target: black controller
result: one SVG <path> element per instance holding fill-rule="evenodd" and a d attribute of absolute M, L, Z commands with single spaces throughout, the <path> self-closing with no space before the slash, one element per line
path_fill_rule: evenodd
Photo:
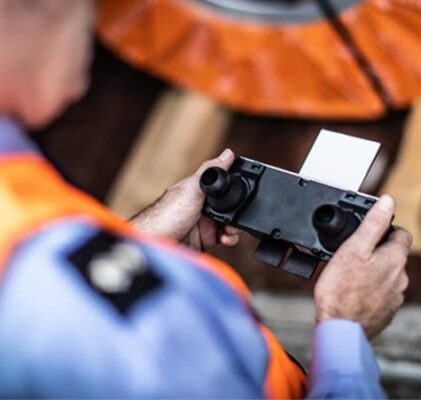
<path fill-rule="evenodd" d="M 337 249 L 355 230 L 377 199 L 368 195 L 348 191 L 310 180 L 304 179 L 297 174 L 242 157 L 238 157 L 228 172 L 216 166 L 208 169 L 201 175 L 200 186 L 206 197 L 203 214 L 219 222 L 237 227 L 250 233 L 261 240 L 254 257 L 275 267 L 283 266 L 285 270 L 310 280 L 320 260 L 329 260 Z"/>

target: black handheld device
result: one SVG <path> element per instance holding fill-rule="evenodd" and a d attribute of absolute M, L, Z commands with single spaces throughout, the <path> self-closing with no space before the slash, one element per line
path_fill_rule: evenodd
<path fill-rule="evenodd" d="M 373 196 L 344 190 L 315 181 L 302 178 L 297 174 L 271 166 L 243 157 L 238 157 L 228 172 L 218 167 L 212 167 L 203 172 L 200 179 L 200 186 L 206 197 L 203 214 L 219 222 L 237 227 L 261 239 L 254 256 L 259 260 L 275 267 L 283 266 L 284 270 L 306 278 L 310 279 L 320 261 L 329 260 L 341 244 L 355 231 L 362 220 L 377 199 Z"/>

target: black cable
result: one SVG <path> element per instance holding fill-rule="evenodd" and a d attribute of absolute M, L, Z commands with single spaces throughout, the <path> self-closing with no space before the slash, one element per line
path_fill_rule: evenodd
<path fill-rule="evenodd" d="M 392 102 L 389 94 L 369 61 L 364 55 L 359 48 L 345 24 L 342 22 L 335 9 L 330 2 L 330 0 L 317 0 L 318 4 L 320 8 L 332 27 L 341 39 L 344 44 L 349 50 L 351 55 L 367 79 L 387 110 L 392 108 Z"/>

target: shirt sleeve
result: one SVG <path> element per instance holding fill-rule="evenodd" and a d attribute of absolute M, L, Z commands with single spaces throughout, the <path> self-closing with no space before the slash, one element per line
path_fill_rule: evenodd
<path fill-rule="evenodd" d="M 316 327 L 314 336 L 307 398 L 312 399 L 336 398 L 340 399 L 351 398 L 366 399 L 385 398 L 380 382 L 380 371 L 373 351 L 360 324 L 352 321 L 337 319 L 323 322 Z"/>
<path fill-rule="evenodd" d="M 13 154 L 22 154 L 20 153 L 28 154 L 39 153 L 39 150 L 36 146 L 23 131 L 19 124 L 13 120 L 7 117 L 0 117 L 0 156 L 8 155 Z"/>

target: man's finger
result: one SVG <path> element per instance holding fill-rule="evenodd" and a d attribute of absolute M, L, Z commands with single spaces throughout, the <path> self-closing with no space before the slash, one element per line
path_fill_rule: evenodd
<path fill-rule="evenodd" d="M 224 228 L 224 233 L 226 233 L 228 235 L 236 235 L 240 232 L 239 231 L 237 228 L 227 225 L 225 225 Z"/>
<path fill-rule="evenodd" d="M 361 224 L 348 241 L 348 244 L 354 245 L 359 250 L 366 254 L 371 253 L 383 237 L 390 225 L 395 209 L 395 203 L 393 198 L 388 195 L 383 195 L 374 205 L 365 217 Z"/>
<path fill-rule="evenodd" d="M 216 222 L 207 217 L 203 217 L 198 221 L 200 235 L 203 249 L 207 250 L 213 248 L 216 244 L 216 240 L 218 233 L 218 226 Z"/>
<path fill-rule="evenodd" d="M 409 251 L 408 247 L 402 243 L 398 242 L 389 242 L 384 244 L 383 244 L 376 249 L 374 254 L 379 257 L 383 257 L 385 261 L 389 264 L 389 267 L 393 268 L 397 265 L 402 266 L 406 265 Z"/>
<path fill-rule="evenodd" d="M 232 246 L 236 245 L 239 241 L 239 235 L 237 234 L 238 235 L 229 236 L 225 234 L 222 234 L 220 237 L 220 243 L 225 246 Z"/>
<path fill-rule="evenodd" d="M 403 245 L 409 251 L 411 247 L 412 243 L 412 237 L 411 233 L 406 230 L 401 228 L 398 228 L 392 232 L 389 236 L 385 245 L 388 243 L 398 243 Z"/>
<path fill-rule="evenodd" d="M 196 172 L 197 175 L 201 175 L 205 170 L 211 167 L 219 167 L 224 169 L 227 170 L 232 164 L 234 162 L 235 156 L 232 150 L 227 148 L 217 157 L 213 159 L 203 162 L 199 168 Z"/>

